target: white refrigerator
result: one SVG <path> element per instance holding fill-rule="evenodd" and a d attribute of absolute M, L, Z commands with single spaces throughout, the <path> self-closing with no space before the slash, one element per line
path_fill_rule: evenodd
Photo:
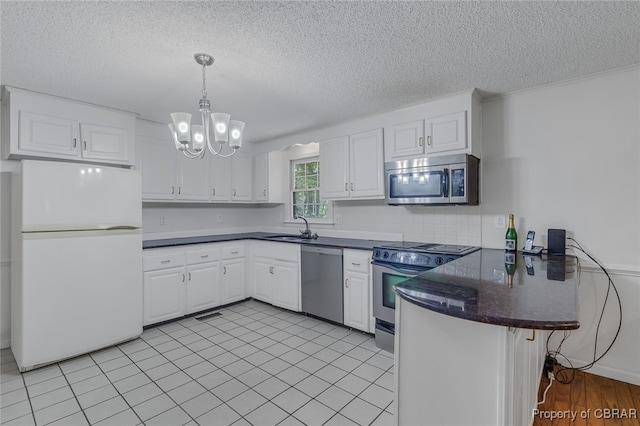
<path fill-rule="evenodd" d="M 20 169 L 12 177 L 11 349 L 21 372 L 89 352 L 137 337 L 142 333 L 142 212 L 140 172 L 128 169 L 95 165 L 46 161 L 22 160 Z"/>

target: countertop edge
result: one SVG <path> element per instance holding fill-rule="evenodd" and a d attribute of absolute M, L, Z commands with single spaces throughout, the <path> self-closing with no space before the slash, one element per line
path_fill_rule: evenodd
<path fill-rule="evenodd" d="M 549 330 L 574 330 L 580 327 L 579 321 L 559 321 L 555 322 L 549 321 L 538 321 L 523 319 L 518 319 L 490 316 L 492 317 L 474 315 L 473 313 L 468 313 L 464 311 L 453 311 L 426 304 L 421 300 L 403 292 L 402 288 L 395 288 L 396 294 L 408 302 L 425 309 L 441 314 L 461 319 L 493 325 L 526 329 Z"/>

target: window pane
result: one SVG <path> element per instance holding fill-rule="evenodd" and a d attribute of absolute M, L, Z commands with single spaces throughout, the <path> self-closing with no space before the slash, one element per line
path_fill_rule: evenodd
<path fill-rule="evenodd" d="M 306 183 L 306 178 L 303 176 L 299 177 L 296 177 L 295 180 L 295 185 L 294 189 L 302 189 L 306 187 L 305 181 Z"/>
<path fill-rule="evenodd" d="M 316 217 L 315 208 L 315 206 L 313 205 L 305 205 L 304 209 L 305 215 L 305 216 L 310 218 L 312 217 Z"/>
<path fill-rule="evenodd" d="M 293 216 L 294 218 L 300 215 L 303 215 L 304 211 L 302 205 L 295 205 L 293 211 Z"/>
<path fill-rule="evenodd" d="M 316 161 L 312 161 L 314 162 L 309 162 L 307 163 L 306 172 L 307 175 L 313 175 L 318 174 L 318 162 Z"/>
<path fill-rule="evenodd" d="M 312 175 L 314 176 L 308 176 L 306 180 L 306 188 L 318 188 L 318 176 L 316 175 Z"/>
<path fill-rule="evenodd" d="M 305 163 L 297 163 L 299 164 L 295 164 L 294 169 L 295 167 L 295 175 L 296 177 L 305 175 L 305 170 L 306 168 Z"/>
<path fill-rule="evenodd" d="M 305 193 L 302 191 L 298 191 L 294 192 L 293 200 L 294 204 L 303 204 L 305 199 Z"/>
<path fill-rule="evenodd" d="M 305 191 L 304 194 L 304 203 L 307 204 L 314 204 L 316 201 L 316 191 Z"/>

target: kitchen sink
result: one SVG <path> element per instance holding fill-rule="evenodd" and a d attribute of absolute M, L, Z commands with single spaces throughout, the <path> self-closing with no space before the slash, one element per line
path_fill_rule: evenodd
<path fill-rule="evenodd" d="M 275 236 L 271 236 L 265 237 L 266 239 L 278 241 L 293 241 L 298 242 L 311 241 L 313 240 L 297 235 L 273 235 Z"/>

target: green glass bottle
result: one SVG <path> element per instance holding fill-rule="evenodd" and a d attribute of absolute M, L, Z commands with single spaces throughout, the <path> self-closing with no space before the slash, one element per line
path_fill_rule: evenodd
<path fill-rule="evenodd" d="M 517 234 L 514 223 L 514 215 L 510 213 L 509 218 L 509 224 L 508 228 L 506 232 L 505 241 L 505 250 L 508 251 L 513 251 L 513 252 L 517 251 Z"/>

